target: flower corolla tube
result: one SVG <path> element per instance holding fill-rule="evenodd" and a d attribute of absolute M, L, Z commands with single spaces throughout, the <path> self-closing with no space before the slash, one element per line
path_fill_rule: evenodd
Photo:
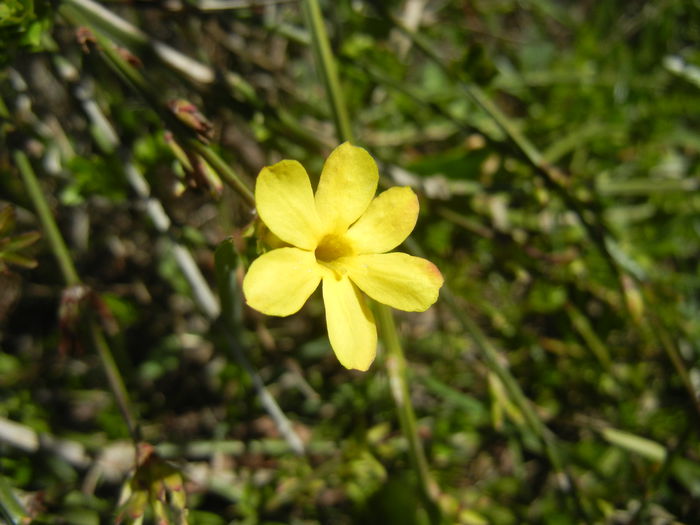
<path fill-rule="evenodd" d="M 379 177 L 376 163 L 366 150 L 346 142 L 337 147 L 325 161 L 315 195 L 307 172 L 298 161 L 284 160 L 262 169 L 256 180 L 255 199 L 259 217 L 271 232 L 282 240 L 285 246 L 268 251 L 252 262 L 243 282 L 243 292 L 248 305 L 266 315 L 285 316 L 297 313 L 321 282 L 327 328 L 331 346 L 341 364 L 348 369 L 367 370 L 375 358 L 377 343 L 376 324 L 363 293 L 378 302 L 403 311 L 424 311 L 436 301 L 444 279 L 436 266 L 426 259 L 391 251 L 406 239 L 416 224 L 419 208 L 417 196 L 410 187 L 393 187 L 375 196 Z"/>

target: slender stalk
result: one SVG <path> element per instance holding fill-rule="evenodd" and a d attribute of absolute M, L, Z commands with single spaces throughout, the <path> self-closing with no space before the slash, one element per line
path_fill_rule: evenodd
<path fill-rule="evenodd" d="M 68 249 L 64 243 L 58 228 L 54 220 L 46 200 L 35 176 L 32 168 L 25 154 L 20 151 L 16 151 L 14 157 L 23 179 L 26 188 L 38 215 L 47 239 L 56 258 L 62 273 L 65 281 L 68 286 L 74 286 L 80 284 L 80 280 L 73 264 Z"/>
<path fill-rule="evenodd" d="M 130 434 L 135 442 L 140 441 L 140 430 L 130 409 L 130 401 L 121 375 L 102 331 L 94 320 L 91 320 L 90 325 L 91 338 L 101 361 L 110 386 L 117 401 L 117 405 L 128 427 Z"/>
<path fill-rule="evenodd" d="M 238 192 L 238 193 L 252 209 L 255 207 L 255 197 L 249 186 L 240 177 L 212 148 L 195 139 L 190 139 L 187 142 L 190 147 L 198 152 L 216 171 L 224 182 Z"/>
<path fill-rule="evenodd" d="M 439 487 L 431 476 L 421 442 L 418 434 L 416 420 L 407 380 L 407 366 L 390 307 L 379 303 L 375 303 L 375 310 L 379 333 L 383 340 L 386 351 L 386 364 L 389 377 L 391 391 L 395 401 L 402 431 L 408 442 L 411 462 L 419 481 L 419 487 L 432 523 L 438 523 L 440 519 L 437 504 L 437 499 L 439 495 Z"/>
<path fill-rule="evenodd" d="M 149 103 L 151 107 L 156 109 L 167 127 L 181 140 L 203 157 L 212 167 L 226 184 L 233 188 L 251 207 L 255 206 L 254 196 L 249 186 L 224 159 L 209 146 L 194 136 L 191 130 L 185 128 L 170 112 L 165 110 L 164 104 L 159 100 L 159 96 L 151 86 L 141 72 L 136 69 L 119 55 L 112 46 L 110 42 L 101 37 L 97 37 L 101 44 L 101 48 L 108 60 L 109 64 L 128 80 L 132 85 Z"/>
<path fill-rule="evenodd" d="M 375 307 L 380 336 L 387 350 L 387 371 L 402 431 L 409 444 L 409 454 L 412 465 L 417 474 L 421 493 L 431 523 L 440 523 L 440 511 L 437 504 L 438 486 L 431 477 L 424 451 L 417 430 L 414 411 L 407 380 L 407 366 L 391 310 L 386 306 L 376 302 Z M 303 5 L 315 52 L 316 61 L 329 98 L 339 141 L 353 141 L 353 135 L 334 59 L 318 2 L 318 0 L 304 0 Z"/>
<path fill-rule="evenodd" d="M 25 186 L 39 217 L 44 232 L 61 269 L 64 279 L 69 287 L 80 285 L 81 282 L 64 241 L 49 208 L 48 204 L 29 161 L 24 152 L 17 150 L 14 154 L 14 159 L 19 170 Z M 129 431 L 134 441 L 138 441 L 139 433 L 132 412 L 128 394 L 123 380 L 107 343 L 95 320 L 89 319 L 91 335 L 110 386 Z"/>
<path fill-rule="evenodd" d="M 11 525 L 19 525 L 28 523 L 32 520 L 22 505 L 17 498 L 6 478 L 0 473 L 0 517 L 6 522 Z"/>
<path fill-rule="evenodd" d="M 216 75 L 211 68 L 187 56 L 168 45 L 152 38 L 145 32 L 98 3 L 91 0 L 65 0 L 61 5 L 62 10 L 70 9 L 79 12 L 87 24 L 109 34 L 112 38 L 127 42 L 132 46 L 148 50 L 179 73 L 194 81 L 205 84 L 214 82 Z"/>
<path fill-rule="evenodd" d="M 317 64 L 330 101 L 339 141 L 353 141 L 352 129 L 339 80 L 336 64 L 334 60 L 318 0 L 304 0 L 302 3 L 304 12 L 310 31 Z"/>

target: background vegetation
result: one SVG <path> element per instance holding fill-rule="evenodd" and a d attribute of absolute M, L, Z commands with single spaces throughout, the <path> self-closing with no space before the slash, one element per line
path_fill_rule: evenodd
<path fill-rule="evenodd" d="M 139 523 L 350 523 L 696 523 L 700 512 L 700 368 L 700 103 L 700 4 L 695 0 L 577 2 L 561 0 L 322 2 L 323 20 L 314 17 L 316 1 L 182 0 L 121 2 L 10 0 L 0 4 L 0 500 L 2 519 L 9 523 Z M 384 185 L 409 184 L 421 195 L 419 225 L 404 249 L 435 261 L 447 280 L 439 302 L 425 314 L 395 313 L 417 425 L 414 435 L 394 402 L 384 350 L 367 374 L 345 371 L 329 350 L 318 294 L 297 315 L 283 319 L 264 317 L 242 306 L 237 283 L 261 242 L 247 191 L 260 168 L 285 157 L 299 160 L 317 177 L 324 158 L 349 132 L 378 159 Z M 323 27 L 331 41 L 325 56 Z M 423 449 L 429 470 L 419 469 Z"/>

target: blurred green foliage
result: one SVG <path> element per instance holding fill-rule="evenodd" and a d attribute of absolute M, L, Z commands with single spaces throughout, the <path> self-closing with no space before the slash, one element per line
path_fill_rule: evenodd
<path fill-rule="evenodd" d="M 22 50 L 39 51 L 45 47 L 44 36 L 51 28 L 53 21 L 53 14 L 51 3 L 46 0 L 4 0 L 0 6 L 0 67 L 5 66 L 15 59 L 16 54 Z"/>
<path fill-rule="evenodd" d="M 558 0 L 327 2 L 323 7 L 356 137 L 379 160 L 384 184 L 412 185 L 421 197 L 421 216 L 408 251 L 422 250 L 444 273 L 458 312 L 445 299 L 424 314 L 397 314 L 411 372 L 412 399 L 446 523 L 695 523 L 699 514 L 698 386 L 700 354 L 700 4 L 686 0 L 585 2 Z M 32 244 L 38 224 L 12 163 L 13 149 L 29 154 L 83 280 L 99 292 L 120 328 L 108 338 L 139 415 L 142 438 L 154 445 L 166 468 L 184 475 L 189 523 L 402 523 L 424 523 L 417 482 L 408 460 L 380 350 L 378 362 L 363 376 L 338 367 L 325 336 L 322 303 L 317 295 L 292 318 L 264 318 L 243 307 L 236 287 L 245 263 L 256 255 L 254 217 L 244 199 L 228 186 L 219 197 L 191 183 L 169 140 L 193 156 L 196 134 L 172 115 L 172 101 L 188 101 L 213 125 L 208 143 L 243 180 L 252 181 L 261 167 L 283 158 L 297 158 L 317 178 L 324 157 L 336 144 L 329 107 L 309 47 L 310 39 L 298 3 L 216 7 L 207 2 L 103 3 L 105 8 L 141 30 L 118 28 L 83 0 L 64 0 L 58 14 L 48 3 L 7 1 L 0 5 L 0 108 L 3 118 L 0 153 L 0 199 L 18 210 L 10 230 L 8 206 L 1 209 L 0 264 L 12 264 L 12 276 L 0 272 L 0 431 L 10 423 L 81 446 L 87 461 L 47 442 L 39 450 L 0 433 L 0 474 L 38 523 L 99 523 L 116 517 L 120 490 L 131 483 L 128 435 L 89 340 L 61 355 L 57 314 L 63 285 L 47 242 Z M 568 489 L 539 436 L 460 314 L 486 335 L 554 441 L 573 488 Z M 190 251 L 209 284 L 228 287 L 223 309 L 231 334 L 200 311 L 174 244 Z M 294 456 L 256 388 L 256 377 L 266 385 L 307 446 L 308 456 Z M 535 164 L 471 95 L 475 86 L 503 111 L 512 129 L 527 136 L 542 159 Z M 253 377 L 229 349 L 232 339 L 258 375 Z M 416 41 L 399 31 L 387 12 L 415 30 Z M 164 43 L 198 62 L 194 64 L 162 52 Z M 159 224 L 154 198 L 170 220 Z M 145 180 L 134 183 L 134 168 Z"/>

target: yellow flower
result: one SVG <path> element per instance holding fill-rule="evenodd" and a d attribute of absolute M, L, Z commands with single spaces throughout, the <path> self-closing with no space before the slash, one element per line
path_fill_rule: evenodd
<path fill-rule="evenodd" d="M 406 311 L 424 311 L 436 301 L 444 279 L 437 267 L 427 260 L 402 253 L 387 253 L 406 239 L 415 226 L 419 209 L 418 199 L 410 187 L 393 187 L 374 198 L 379 178 L 376 164 L 368 152 L 347 142 L 335 149 L 325 162 L 315 196 L 307 172 L 298 161 L 284 160 L 262 169 L 256 181 L 255 196 L 258 214 L 269 230 L 290 246 L 274 249 L 262 255 L 251 264 L 242 285 L 247 304 L 266 315 L 287 316 L 298 311 L 321 282 L 330 343 L 340 363 L 348 369 L 367 370 L 376 355 L 377 334 L 374 319 L 360 290 L 378 302 Z"/>

